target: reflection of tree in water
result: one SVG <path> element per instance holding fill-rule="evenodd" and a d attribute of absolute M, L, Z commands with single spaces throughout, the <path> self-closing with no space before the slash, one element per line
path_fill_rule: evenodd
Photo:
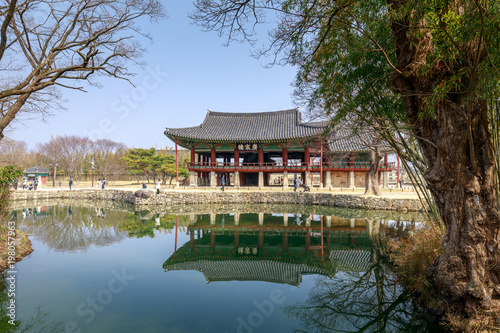
<path fill-rule="evenodd" d="M 26 321 L 15 320 L 13 325 L 9 323 L 10 317 L 7 316 L 9 313 L 8 307 L 10 302 L 7 280 L 6 282 L 7 274 L 0 275 L 0 332 L 5 333 L 18 333 L 27 332 L 48 333 L 63 332 L 63 324 L 49 320 L 50 314 L 44 311 L 43 307 L 39 307 L 35 316 Z M 16 313 L 19 313 L 20 305 L 16 302 Z"/>
<path fill-rule="evenodd" d="M 33 234 L 38 239 L 45 243 L 50 247 L 57 250 L 69 250 L 86 249 L 92 245 L 105 246 L 125 239 L 127 233 L 119 230 L 119 227 L 127 217 L 135 219 L 134 215 L 124 212 L 107 210 L 99 207 L 93 207 L 53 206 L 51 207 L 46 207 L 46 212 L 42 218 L 21 220 L 18 224 L 19 229 L 29 234 Z"/>
<path fill-rule="evenodd" d="M 126 219 L 119 229 L 122 231 L 127 231 L 129 237 L 135 237 L 137 238 L 146 237 L 155 238 L 155 231 L 163 231 L 166 233 L 171 233 L 176 224 L 176 215 L 167 215 L 163 213 L 156 213 L 145 211 L 139 211 L 135 213 L 136 219 Z M 178 220 L 180 224 L 188 224 L 188 216 L 179 216 Z"/>
<path fill-rule="evenodd" d="M 318 277 L 307 302 L 286 307 L 285 312 L 291 317 L 301 320 L 307 330 L 296 330 L 296 332 L 430 332 L 434 330 L 427 322 L 418 317 L 406 291 L 396 283 L 390 270 L 378 258 L 378 251 L 372 250 L 372 266 L 366 272 L 339 272 L 334 278 Z"/>

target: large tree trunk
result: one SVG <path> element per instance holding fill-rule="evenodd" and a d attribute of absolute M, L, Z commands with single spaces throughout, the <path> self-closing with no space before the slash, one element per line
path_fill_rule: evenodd
<path fill-rule="evenodd" d="M 369 155 L 370 167 L 365 176 L 365 195 L 372 195 L 381 196 L 380 187 L 378 178 L 382 155 L 380 154 L 378 148 L 374 150 L 370 150 Z"/>
<path fill-rule="evenodd" d="M 397 70 L 391 74 L 392 87 L 401 94 L 412 129 L 420 144 L 428 162 L 428 170 L 424 175 L 446 228 L 446 235 L 443 243 L 444 253 L 438 258 L 428 272 L 441 294 L 456 310 L 475 315 L 478 309 L 500 304 L 500 221 L 498 192 L 494 182 L 494 157 L 488 125 L 486 103 L 479 98 L 472 98 L 466 93 L 451 94 L 433 103 L 433 114 L 428 113 L 424 105 L 424 99 L 433 94 L 433 87 L 460 70 L 461 66 L 446 64 L 443 60 L 437 61 L 432 65 L 428 74 L 418 73 L 419 66 L 424 62 L 432 47 L 432 39 L 429 33 L 422 33 L 419 40 L 413 39 L 410 24 L 404 20 L 392 23 L 392 29 L 396 44 L 398 61 Z M 400 1 L 388 1 L 396 8 Z"/>

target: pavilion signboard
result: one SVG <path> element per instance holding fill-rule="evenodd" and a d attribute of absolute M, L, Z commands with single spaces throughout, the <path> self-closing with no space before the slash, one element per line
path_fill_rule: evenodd
<path fill-rule="evenodd" d="M 237 146 L 238 151 L 258 151 L 260 147 L 258 143 L 237 143 L 236 148 Z"/>

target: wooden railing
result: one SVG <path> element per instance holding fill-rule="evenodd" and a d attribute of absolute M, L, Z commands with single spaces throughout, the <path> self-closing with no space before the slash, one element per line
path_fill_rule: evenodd
<path fill-rule="evenodd" d="M 289 171 L 308 171 L 319 172 L 322 166 L 318 163 L 313 163 L 308 166 L 306 163 L 289 163 L 285 165 L 278 163 L 226 163 L 218 162 L 214 163 L 206 162 L 193 162 L 195 163 L 190 163 L 189 170 L 202 172 L 215 171 L 223 172 L 238 171 Z M 369 162 L 324 162 L 322 167 L 324 171 L 351 171 L 349 170 L 366 171 L 369 169 Z M 392 171 L 395 167 L 395 162 L 390 162 L 388 163 L 382 163 L 380 167 L 380 171 Z"/>

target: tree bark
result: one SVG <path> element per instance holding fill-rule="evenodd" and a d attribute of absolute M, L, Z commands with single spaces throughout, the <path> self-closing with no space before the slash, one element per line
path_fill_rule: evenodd
<path fill-rule="evenodd" d="M 370 167 L 365 176 L 365 191 L 364 195 L 372 195 L 381 196 L 380 188 L 379 184 L 378 175 L 382 157 L 378 149 L 372 150 L 371 149 L 369 153 Z"/>
<path fill-rule="evenodd" d="M 417 41 L 409 29 L 416 29 L 403 19 L 392 23 L 392 29 L 396 44 L 398 64 L 391 76 L 391 82 L 394 89 L 401 94 L 412 129 L 428 161 L 428 168 L 424 176 L 438 208 L 446 229 L 446 233 L 443 245 L 444 253 L 436 259 L 428 274 L 445 300 L 455 309 L 474 316 L 479 308 L 486 309 L 492 306 L 500 306 L 500 226 L 499 199 L 494 180 L 494 159 L 491 138 L 488 126 L 488 111 L 486 102 L 468 91 L 449 94 L 433 104 L 433 113 L 428 112 L 424 104 L 425 98 L 434 94 L 433 87 L 468 65 L 458 63 L 448 64 L 443 60 L 438 60 L 433 63 L 428 74 L 424 75 L 418 71 L 432 49 L 432 36 L 427 32 L 423 32 Z M 395 8 L 400 5 L 401 1 L 387 1 Z M 478 56 L 471 49 L 470 56 Z M 422 26 L 426 26 L 423 19 Z"/>

